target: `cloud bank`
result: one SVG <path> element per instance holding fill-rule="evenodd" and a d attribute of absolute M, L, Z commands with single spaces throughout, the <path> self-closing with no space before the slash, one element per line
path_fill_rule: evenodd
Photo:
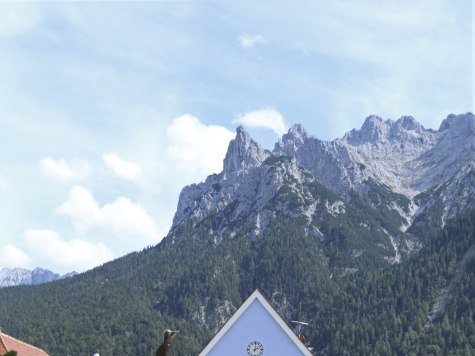
<path fill-rule="evenodd" d="M 189 114 L 185 114 L 174 119 L 166 131 L 167 138 L 169 143 L 167 152 L 179 170 L 185 171 L 194 176 L 205 177 L 210 174 L 215 173 L 219 173 L 222 169 L 222 163 L 230 141 L 234 136 L 233 132 L 221 126 L 202 124 L 199 119 Z"/>
<path fill-rule="evenodd" d="M 109 153 L 107 154 L 103 154 L 102 158 L 107 167 L 108 167 L 119 177 L 132 182 L 138 182 L 142 177 L 143 173 L 141 167 L 134 163 L 129 161 L 124 160 L 115 153 Z"/>
<path fill-rule="evenodd" d="M 0 251 L 0 261 L 2 261 L 2 266 L 13 268 L 20 267 L 26 268 L 30 267 L 31 258 L 28 255 L 18 248 L 11 244 L 6 244 L 8 245 L 2 247 Z"/>
<path fill-rule="evenodd" d="M 124 197 L 119 197 L 113 202 L 101 206 L 96 200 L 91 192 L 82 186 L 76 185 L 70 189 L 68 199 L 56 209 L 57 212 L 70 218 L 76 230 L 83 232 L 96 228 L 118 234 L 123 233 L 130 234 L 144 238 L 148 242 L 158 242 L 158 235 L 156 226 L 154 221 L 144 208 L 139 203 L 135 203 Z"/>
<path fill-rule="evenodd" d="M 42 229 L 29 229 L 24 234 L 27 250 L 34 260 L 45 265 L 54 264 L 61 267 L 63 269 L 81 271 L 95 267 L 108 261 L 114 258 L 112 251 L 102 243 L 94 243 L 78 239 L 68 240 L 62 239 L 60 235 L 54 230 Z"/>
<path fill-rule="evenodd" d="M 264 44 L 268 43 L 268 41 L 265 37 L 260 34 L 254 35 L 250 35 L 244 34 L 246 35 L 240 35 L 238 39 L 240 44 L 242 48 L 247 49 L 259 44 Z"/>
<path fill-rule="evenodd" d="M 75 158 L 70 160 L 60 159 L 56 159 L 49 157 L 42 158 L 38 163 L 40 171 L 44 175 L 64 183 L 69 183 L 81 181 L 86 179 L 90 176 L 91 170 L 90 164 L 86 161 Z"/>
<path fill-rule="evenodd" d="M 251 128 L 261 128 L 268 129 L 274 132 L 279 136 L 283 135 L 287 130 L 287 125 L 282 115 L 276 110 L 272 108 L 263 109 L 246 113 L 233 120 L 233 124 L 239 124 Z"/>

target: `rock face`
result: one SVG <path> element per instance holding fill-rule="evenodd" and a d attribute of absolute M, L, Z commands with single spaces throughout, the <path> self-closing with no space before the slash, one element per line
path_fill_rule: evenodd
<path fill-rule="evenodd" d="M 414 218 L 424 213 L 425 208 L 431 205 L 430 198 L 422 203 L 414 197 L 430 189 L 441 188 L 440 194 L 445 206 L 441 222 L 474 203 L 475 127 L 473 113 L 458 115 L 449 115 L 442 123 L 438 131 L 426 129 L 411 116 L 404 116 L 396 121 L 384 120 L 377 116 L 368 116 L 360 130 L 354 129 L 339 139 L 329 142 L 320 140 L 312 136 L 299 124 L 294 125 L 279 141 L 272 152 L 262 149 L 241 126 L 237 128 L 236 138 L 230 142 L 221 174 L 209 176 L 204 183 L 185 187 L 181 193 L 173 227 L 187 219 L 195 225 L 211 215 L 222 214 L 220 228 L 222 233 L 229 222 L 246 217 L 257 221 L 261 228 L 265 226 L 270 213 L 262 210 L 275 195 L 286 179 L 292 179 L 296 190 L 304 182 L 316 180 L 346 199 L 350 199 L 352 192 L 356 192 L 372 206 L 398 212 L 401 217 L 401 230 L 407 230 Z M 289 157 L 278 169 L 271 169 L 268 163 L 281 157 Z"/>
<path fill-rule="evenodd" d="M 177 209 L 173 223 L 174 227 L 186 218 L 190 218 L 195 222 L 199 222 L 211 214 L 222 210 L 228 206 L 232 201 L 236 200 L 245 205 L 246 201 L 250 201 L 250 197 L 254 196 L 254 192 L 259 184 L 259 178 L 256 171 L 267 158 L 271 156 L 271 152 L 263 149 L 254 141 L 241 126 L 236 129 L 236 138 L 230 142 L 223 164 L 224 168 L 220 174 L 209 176 L 204 183 L 198 184 L 193 184 L 184 188 L 181 192 Z M 246 208 L 241 206 L 236 213 L 237 214 Z"/>
<path fill-rule="evenodd" d="M 252 167 L 261 164 L 266 158 L 270 156 L 270 152 L 261 148 L 249 135 L 243 128 L 241 125 L 237 129 L 237 134 L 235 139 L 230 142 L 226 156 L 223 163 L 224 169 L 225 172 L 239 174 L 245 172 Z"/>
<path fill-rule="evenodd" d="M 40 268 L 36 268 L 33 270 L 29 270 L 22 268 L 16 268 L 12 269 L 6 268 L 0 269 L 0 287 L 6 287 L 22 285 L 34 285 L 46 283 L 54 281 L 59 279 L 64 278 L 70 277 L 76 274 L 75 272 L 69 273 L 67 275 L 61 276 L 50 271 L 45 269 Z"/>
<path fill-rule="evenodd" d="M 435 132 L 431 130 L 426 130 L 411 117 L 403 117 L 395 122 L 390 120 L 384 121 L 376 116 L 369 116 L 360 130 L 352 130 L 342 138 L 329 142 L 325 142 L 309 136 L 299 145 L 294 144 L 294 131 L 292 128 L 277 146 L 273 152 L 295 156 L 299 162 L 310 170 L 319 180 L 332 189 L 344 195 L 352 189 L 358 190 L 362 183 L 370 178 L 388 187 L 395 192 L 409 196 L 414 195 L 415 191 L 411 189 L 416 173 L 414 169 L 415 160 L 423 153 L 430 149 L 438 139 Z"/>

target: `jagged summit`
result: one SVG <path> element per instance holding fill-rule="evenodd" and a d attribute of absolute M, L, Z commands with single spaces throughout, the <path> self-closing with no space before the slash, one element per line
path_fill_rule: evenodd
<path fill-rule="evenodd" d="M 223 162 L 223 170 L 227 173 L 236 172 L 260 164 L 270 155 L 269 151 L 264 149 L 255 141 L 249 135 L 242 126 L 238 126 L 236 130 L 236 138 L 232 140 L 229 144 L 227 153 Z"/>
<path fill-rule="evenodd" d="M 418 167 L 423 172 L 414 183 L 414 188 L 420 191 L 422 191 L 438 184 L 442 184 L 460 172 L 465 167 L 470 164 L 475 162 L 475 116 L 471 113 L 457 115 L 449 114 L 446 119 L 442 121 L 439 131 L 434 134 L 435 139 L 432 146 L 418 157 Z"/>
<path fill-rule="evenodd" d="M 289 130 L 287 135 L 294 137 L 301 137 L 305 138 L 309 136 L 308 133 L 302 124 L 298 123 L 296 124 L 294 124 Z"/>
<path fill-rule="evenodd" d="M 405 139 L 423 136 L 427 133 L 433 132 L 433 130 L 427 130 L 411 116 L 403 116 L 395 121 L 389 119 L 385 121 L 378 116 L 372 115 L 367 117 L 360 130 L 353 129 L 344 136 L 343 140 L 354 146 L 365 144 L 383 143 L 387 141 L 400 141 Z"/>
<path fill-rule="evenodd" d="M 390 126 L 388 123 L 383 121 L 381 117 L 374 115 L 370 115 L 372 116 L 367 117 L 360 131 L 362 137 L 364 141 L 371 142 L 377 142 L 386 139 Z"/>
<path fill-rule="evenodd" d="M 358 145 L 368 143 L 375 143 L 381 141 L 385 141 L 390 128 L 390 123 L 382 120 L 382 118 L 376 115 L 371 115 L 366 118 L 360 130 L 353 129 L 343 137 L 343 140 L 353 145 Z"/>
<path fill-rule="evenodd" d="M 423 131 L 424 127 L 413 118 L 415 117 L 409 116 L 402 116 L 401 118 L 397 120 L 395 124 L 398 125 L 404 129 L 410 131 L 414 131 L 419 133 Z"/>
<path fill-rule="evenodd" d="M 438 131 L 441 132 L 451 129 L 458 131 L 465 131 L 469 135 L 473 135 L 475 132 L 475 117 L 473 113 L 467 112 L 468 113 L 456 115 L 452 113 L 448 115 L 446 119 L 443 120 Z"/>
<path fill-rule="evenodd" d="M 288 133 L 283 135 L 275 145 L 274 151 L 278 151 L 281 147 L 291 145 L 297 147 L 305 142 L 310 136 L 302 124 L 298 123 L 292 126 L 288 131 Z"/>

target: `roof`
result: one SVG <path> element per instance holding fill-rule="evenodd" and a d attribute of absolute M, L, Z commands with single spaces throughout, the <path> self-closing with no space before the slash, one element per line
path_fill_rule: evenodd
<path fill-rule="evenodd" d="M 48 354 L 44 351 L 39 348 L 33 346 L 26 343 L 22 341 L 5 334 L 0 331 L 0 352 L 1 354 L 5 353 L 9 351 L 16 351 L 18 356 L 48 356 Z"/>
<path fill-rule="evenodd" d="M 303 356 L 312 356 L 312 354 L 292 330 L 291 328 L 278 313 L 263 294 L 257 288 L 217 333 L 200 354 L 200 356 L 207 356 L 219 342 L 248 309 L 257 302 L 264 308 L 267 313 L 278 325 L 291 342 L 293 342 L 299 351 L 301 351 Z"/>

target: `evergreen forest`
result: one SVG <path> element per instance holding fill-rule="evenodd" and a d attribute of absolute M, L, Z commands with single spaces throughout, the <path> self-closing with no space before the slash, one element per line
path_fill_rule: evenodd
<path fill-rule="evenodd" d="M 329 266 L 344 255 L 339 254 L 337 244 L 345 244 L 342 231 L 348 230 L 343 221 L 330 227 L 335 237 L 326 250 L 322 249 L 322 242 L 308 234 L 298 220 L 283 217 L 266 230 L 261 238 L 227 238 L 216 244 L 212 239 L 173 239 L 169 236 L 156 246 L 150 247 L 71 278 L 43 285 L 0 288 L 0 325 L 6 333 L 42 348 L 54 356 L 91 355 L 96 352 L 102 355 L 153 355 L 163 338 L 163 329 L 170 328 L 181 331 L 173 355 L 189 356 L 198 354 L 222 324 L 256 288 L 260 288 L 286 320 L 297 318 L 311 323 L 303 331 L 320 355 L 472 355 L 475 348 L 475 210 L 467 210 L 446 223 L 445 227 L 426 240 L 422 248 L 397 264 L 380 264 L 362 265 L 357 272 L 339 277 L 332 275 Z"/>

